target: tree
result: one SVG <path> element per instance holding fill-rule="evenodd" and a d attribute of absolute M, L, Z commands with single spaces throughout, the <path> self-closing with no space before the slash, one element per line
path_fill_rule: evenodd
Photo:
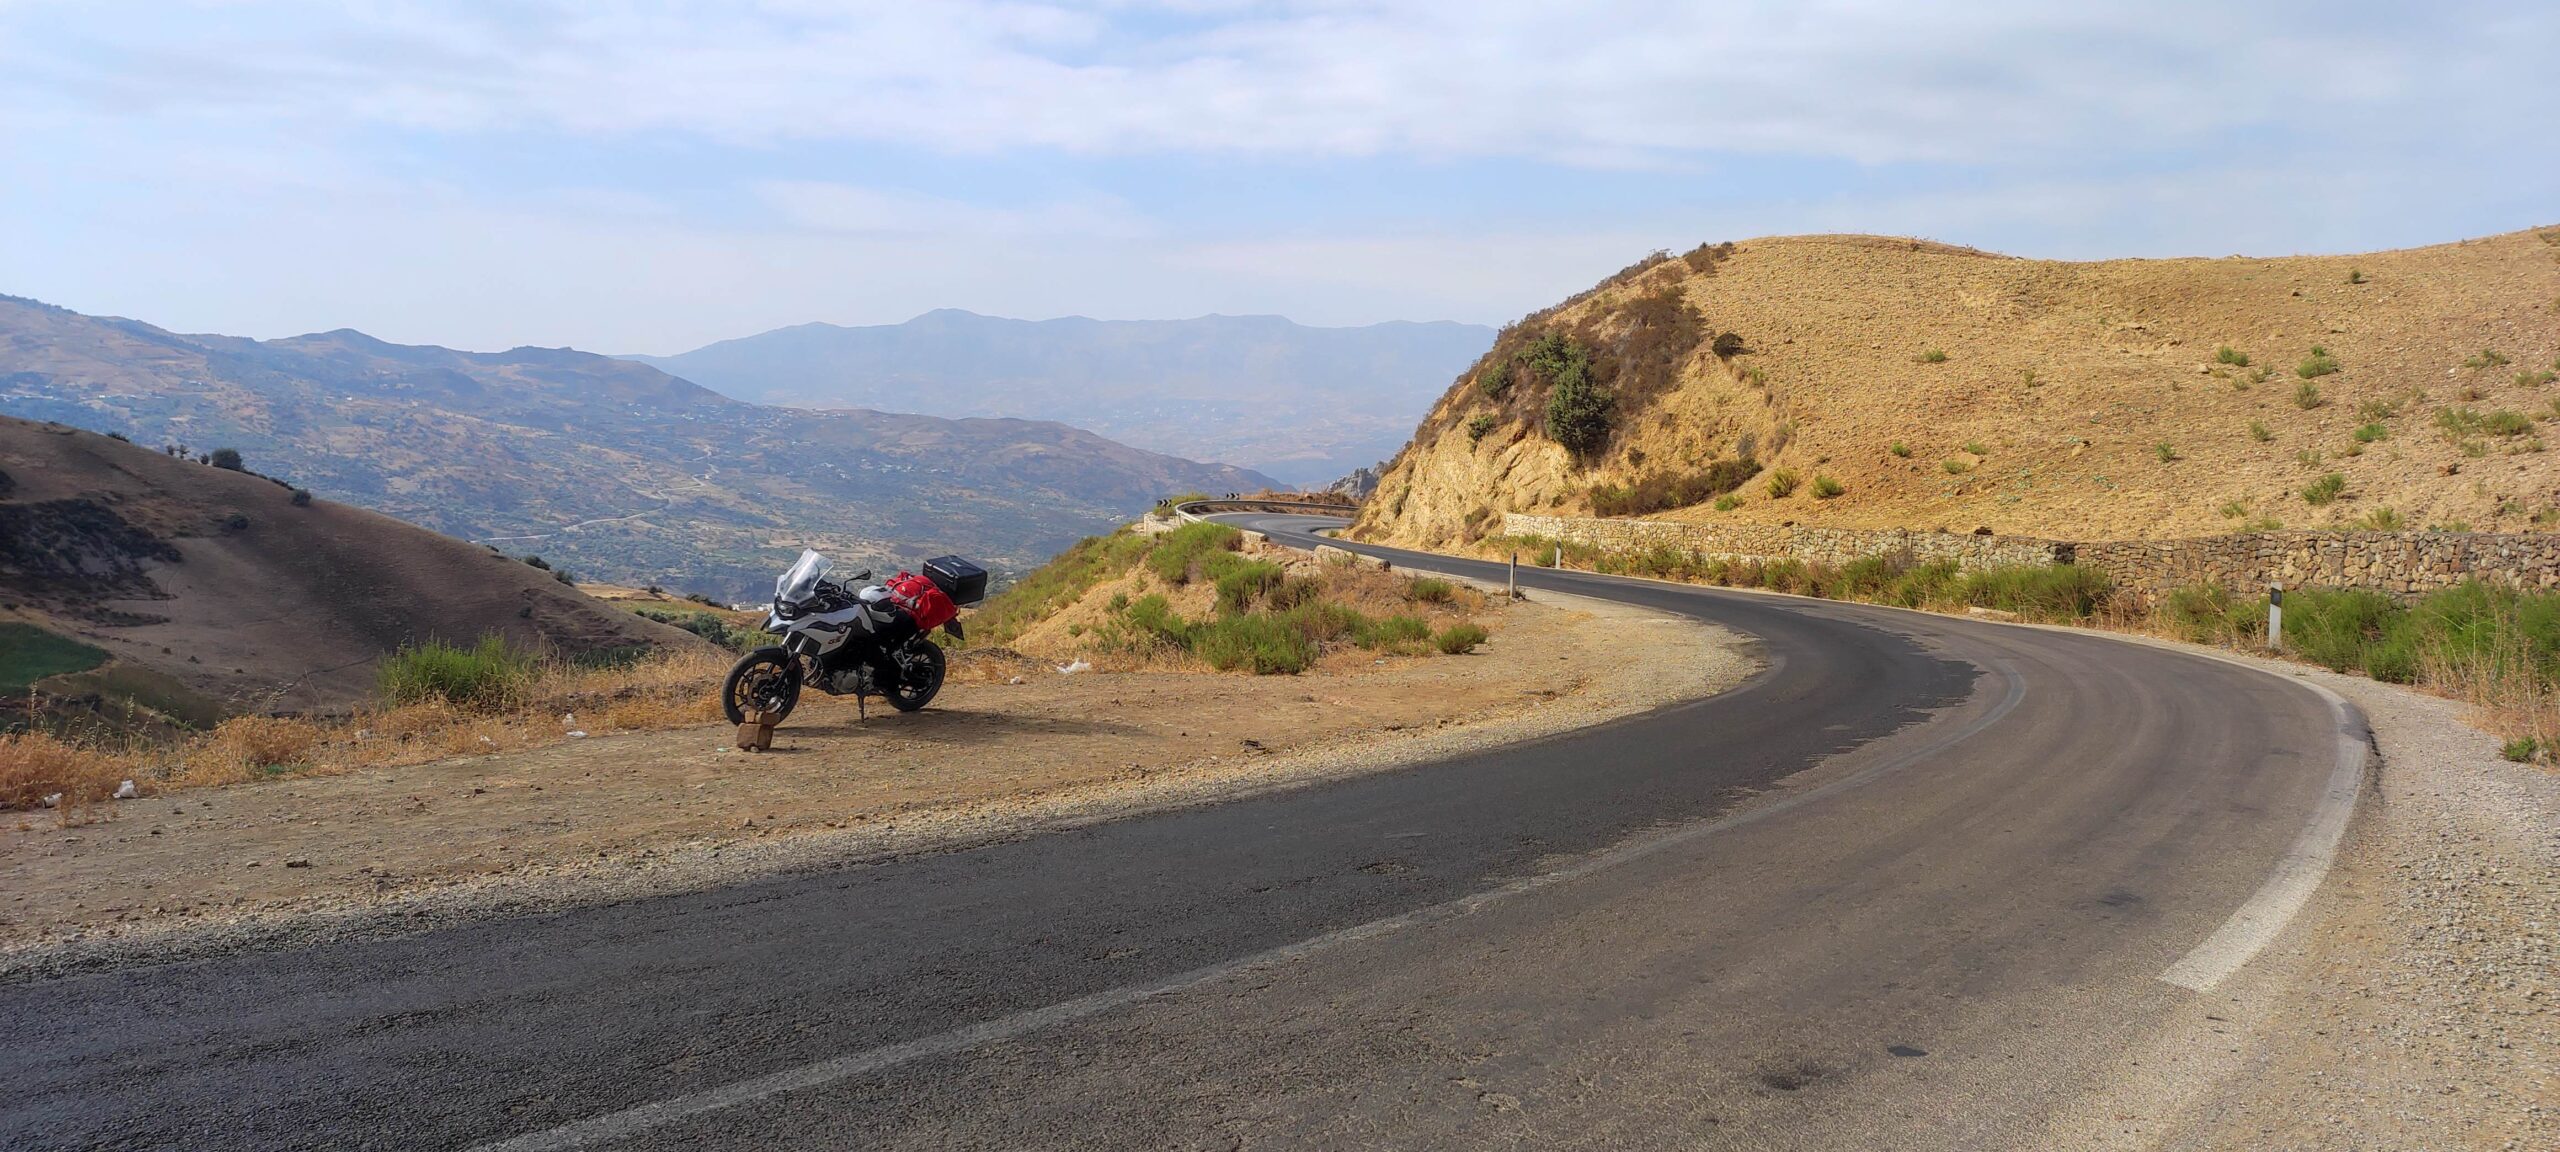
<path fill-rule="evenodd" d="M 1610 432 L 1614 398 L 1604 389 L 1588 380 L 1587 361 L 1578 358 L 1555 381 L 1546 405 L 1546 430 L 1550 437 L 1578 457 L 1589 457 L 1602 447 Z"/>
<path fill-rule="evenodd" d="M 238 450 L 226 447 L 215 449 L 206 460 L 214 467 L 235 471 L 245 471 L 242 457 Z"/>

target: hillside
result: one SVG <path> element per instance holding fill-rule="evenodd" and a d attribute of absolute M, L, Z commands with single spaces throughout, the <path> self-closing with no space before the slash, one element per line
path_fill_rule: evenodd
<path fill-rule="evenodd" d="M 1026 322 L 945 308 L 896 325 L 852 327 L 810 323 L 727 341 L 671 357 L 634 357 L 736 397 L 760 403 L 911 411 L 943 416 L 1016 416 L 1065 421 L 1156 452 L 1245 464 L 1293 483 L 1321 483 L 1391 455 L 1449 376 L 1483 353 L 1496 334 L 1486 327 L 1453 323 L 1389 323 L 1349 328 L 1306 327 L 1277 316 L 1211 316 L 1165 321 L 1101 321 L 1078 317 Z"/>
<path fill-rule="evenodd" d="M 865 411 L 814 413 L 742 404 L 645 365 L 561 348 L 484 353 L 388 344 L 349 330 L 269 341 L 174 334 L 136 321 L 91 317 L 27 300 L 0 297 L 0 413 L 123 433 L 144 444 L 239 448 L 253 468 L 449 535 L 539 554 L 583 574 L 631 584 L 655 583 L 737 599 L 758 596 L 804 542 L 856 563 L 905 563 L 936 552 L 971 553 L 1002 569 L 1029 567 L 1081 536 L 1117 525 L 1169 492 L 1259 489 L 1269 482 L 1258 474 L 1141 451 L 1066 425 L 1022 420 L 953 420 Z"/>
<path fill-rule="evenodd" d="M 1646 260 L 1573 300 L 1523 319 L 1447 391 L 1385 474 L 1356 529 L 1366 538 L 1432 545 L 1496 530 L 1498 511 L 1636 513 L 1696 521 L 1999 531 L 2071 539 L 2203 535 L 2249 527 L 2319 528 L 2359 524 L 2521 530 L 2560 522 L 2560 463 L 2543 449 L 2547 422 L 2560 417 L 2560 228 L 2416 249 L 2349 256 L 2055 262 L 2012 258 L 1922 241 L 1859 236 L 1777 237 Z M 1798 482 L 1781 497 L 1770 483 L 1783 470 Z M 1580 457 L 1556 440 L 1584 436 Z"/>
<path fill-rule="evenodd" d="M 371 662 L 403 645 L 434 638 L 465 644 L 488 634 L 574 656 L 701 643 L 688 634 L 589 599 L 543 570 L 378 514 L 315 498 L 297 504 L 294 490 L 259 476 L 219 468 L 82 431 L 0 417 L 0 627 L 14 665 L 33 651 L 59 651 L 64 659 L 34 671 L 71 673 L 42 683 L 49 696 L 137 699 L 154 710 L 196 724 L 230 714 L 349 704 L 372 690 Z"/>

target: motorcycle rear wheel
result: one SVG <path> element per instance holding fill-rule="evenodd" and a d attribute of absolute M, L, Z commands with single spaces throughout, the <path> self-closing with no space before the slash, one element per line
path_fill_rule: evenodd
<path fill-rule="evenodd" d="M 735 664 L 726 677 L 722 691 L 723 710 L 730 723 L 744 725 L 748 711 L 765 711 L 778 725 L 796 706 L 802 686 L 799 664 L 781 647 L 767 647 L 750 652 Z"/>
<path fill-rule="evenodd" d="M 899 712 L 913 712 L 926 707 L 937 694 L 944 681 L 946 671 L 944 654 L 941 649 L 930 641 L 918 640 L 911 643 L 910 651 L 900 654 L 901 684 L 888 694 L 888 701 Z"/>

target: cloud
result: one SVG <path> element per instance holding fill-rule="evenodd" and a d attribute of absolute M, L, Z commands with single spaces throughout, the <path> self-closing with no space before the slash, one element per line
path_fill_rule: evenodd
<path fill-rule="evenodd" d="M 816 231 L 884 235 L 1071 236 L 1133 238 L 1147 234 L 1152 226 L 1124 203 L 1103 197 L 1022 207 L 995 206 L 907 192 L 814 181 L 766 181 L 755 186 L 758 197 L 790 224 Z"/>
<path fill-rule="evenodd" d="M 1466 4 L 1325 2 L 1213 5 L 942 2 L 876 5 L 569 0 L 501 6 L 397 1 L 185 7 L 83 1 L 28 7 L 0 51 L 13 97 L 104 115 L 283 116 L 453 132 L 552 131 L 612 137 L 671 131 L 734 144 L 857 139 L 969 153 L 1034 147 L 1094 155 L 1199 152 L 1262 157 L 1495 156 L 1620 167 L 1710 152 L 1777 153 L 1889 162 L 2016 163 L 2042 154 L 2172 150 L 2259 128 L 2388 142 L 2446 130 L 2525 131 L 2552 101 L 2482 101 L 2462 77 L 2493 77 L 2549 95 L 2556 87 L 2540 54 L 2560 34 L 2560 12 L 2547 5 L 2438 4 L 2419 9 L 2357 4 L 2173 2 L 2060 5 L 2019 0 L 1940 5 L 1856 0 L 1711 5 L 1644 0 L 1568 5 L 1502 0 Z"/>

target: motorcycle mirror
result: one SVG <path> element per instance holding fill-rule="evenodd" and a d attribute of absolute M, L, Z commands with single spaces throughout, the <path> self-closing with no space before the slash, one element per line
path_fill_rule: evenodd
<path fill-rule="evenodd" d="M 867 584 L 873 580 L 874 574 L 872 570 L 866 569 L 852 576 L 849 582 L 857 584 Z"/>
<path fill-rule="evenodd" d="M 956 617 L 942 624 L 943 630 L 949 633 L 956 641 L 965 642 L 965 636 L 960 620 Z"/>

